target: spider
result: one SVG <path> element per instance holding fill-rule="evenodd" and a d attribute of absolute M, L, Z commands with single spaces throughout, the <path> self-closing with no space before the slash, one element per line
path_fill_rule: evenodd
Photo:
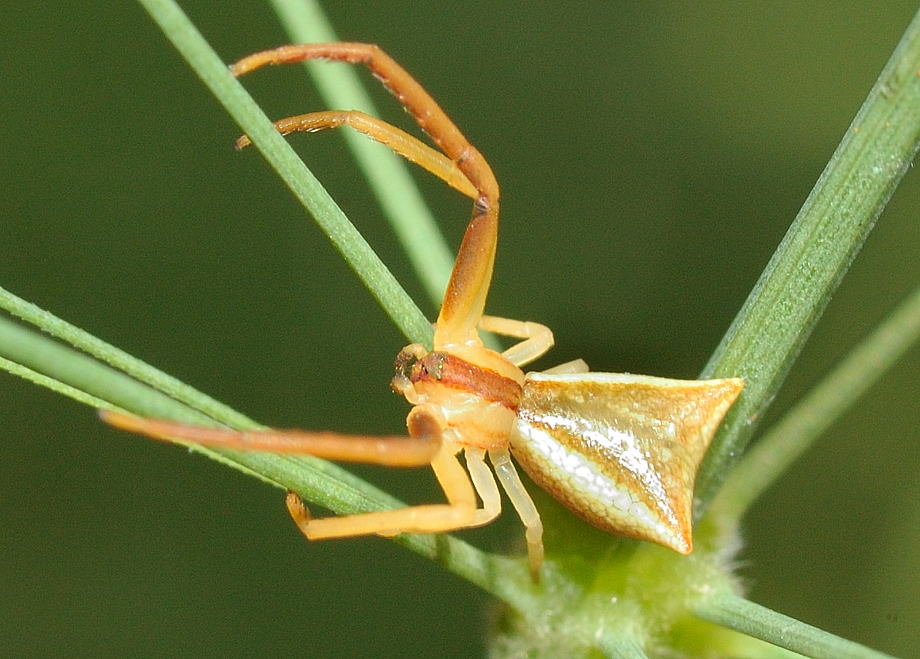
<path fill-rule="evenodd" d="M 231 449 L 303 453 L 329 459 L 392 466 L 430 465 L 447 502 L 315 519 L 297 494 L 288 491 L 285 505 L 301 532 L 310 540 L 367 535 L 392 536 L 404 533 L 441 533 L 485 525 L 501 513 L 499 482 L 524 525 L 530 572 L 536 581 L 544 558 L 542 520 L 514 465 L 512 455 L 532 479 L 576 514 L 602 530 L 655 542 L 685 554 L 692 550 L 691 513 L 693 485 L 698 467 L 720 422 L 744 386 L 740 378 L 692 381 L 626 374 L 592 373 L 581 359 L 539 373 L 520 370 L 549 350 L 554 342 L 552 332 L 541 324 L 483 315 L 495 259 L 499 211 L 499 187 L 490 166 L 420 84 L 375 44 L 330 43 L 286 46 L 249 55 L 230 67 L 236 77 L 265 66 L 321 59 L 366 65 L 412 116 L 439 151 L 388 123 L 357 111 L 322 111 L 286 118 L 274 123 L 279 133 L 315 132 L 347 125 L 385 145 L 474 200 L 472 214 L 460 247 L 435 327 L 432 351 L 413 343 L 398 352 L 391 387 L 413 405 L 407 417 L 408 438 L 359 436 L 295 430 L 240 431 L 192 426 L 102 410 L 102 418 L 113 426 L 159 439 L 179 440 Z M 520 340 L 502 353 L 483 346 L 480 329 Z M 250 143 L 245 135 L 236 142 L 239 149 Z"/>

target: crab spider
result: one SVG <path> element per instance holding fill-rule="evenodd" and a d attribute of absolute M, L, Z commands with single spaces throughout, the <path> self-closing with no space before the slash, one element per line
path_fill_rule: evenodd
<path fill-rule="evenodd" d="M 298 495 L 288 491 L 286 505 L 299 530 L 310 540 L 351 536 L 446 532 L 489 524 L 501 511 L 500 483 L 524 525 L 530 571 L 536 580 L 544 557 L 541 519 L 512 462 L 512 454 L 533 480 L 583 519 L 607 531 L 656 542 L 683 554 L 692 551 L 691 508 L 695 474 L 717 427 L 743 387 L 740 378 L 688 381 L 625 374 L 591 373 L 581 359 L 538 374 L 520 370 L 552 347 L 553 335 L 544 325 L 483 315 L 492 275 L 498 230 L 499 188 L 490 166 L 419 83 L 377 46 L 358 43 L 287 45 L 248 56 L 230 67 L 237 77 L 264 66 L 323 59 L 365 65 L 387 87 L 433 141 L 437 150 L 395 127 L 358 111 L 323 111 L 286 118 L 274 123 L 279 133 L 310 132 L 348 126 L 380 142 L 473 199 L 473 209 L 436 322 L 433 351 L 412 343 L 397 354 L 391 387 L 413 405 L 407 417 L 408 438 L 371 437 L 287 430 L 246 432 L 197 427 L 102 410 L 103 419 L 116 427 L 162 439 L 173 439 L 232 449 L 303 453 L 329 459 L 392 466 L 430 465 L 445 495 L 446 503 L 314 519 Z M 479 329 L 520 340 L 501 354 L 483 346 Z M 236 142 L 241 149 L 250 142 L 245 135 Z"/>

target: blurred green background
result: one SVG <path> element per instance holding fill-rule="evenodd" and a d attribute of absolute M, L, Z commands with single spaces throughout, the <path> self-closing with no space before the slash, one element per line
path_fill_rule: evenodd
<path fill-rule="evenodd" d="M 377 41 L 423 82 L 491 162 L 503 187 L 503 223 L 491 312 L 551 325 L 559 346 L 543 365 L 583 356 L 595 369 L 691 378 L 702 367 L 806 196 L 916 9 L 914 1 L 697 3 L 330 3 L 329 14 L 342 39 Z M 131 3 L 10 4 L 0 25 L 3 143 L 0 284 L 268 424 L 371 433 L 401 432 L 406 405 L 387 391 L 392 359 L 404 341 L 256 152 L 233 152 L 236 128 L 138 5 Z M 477 589 L 383 539 L 307 544 L 285 516 L 281 492 L 182 450 L 110 431 L 88 409 L 0 373 L 3 446 L 0 469 L 0 641 L 6 656 L 239 656 L 295 654 L 310 656 L 468 656 L 481 654 L 490 603 Z M 756 601 L 844 636 L 893 653 L 910 654 L 918 646 L 920 515 L 919 351 L 914 349 L 755 509 L 746 524 L 741 570 Z M 911 171 L 887 209 L 770 412 L 775 419 L 920 280 L 920 180 Z M 295 138 L 298 150 L 427 313 L 434 315 L 337 134 Z M 226 61 L 287 41 L 273 14 L 263 3 L 195 1 L 181 4 Z M 321 107 L 299 67 L 262 73 L 246 83 L 273 118 Z M 421 174 L 419 180 L 454 247 L 470 212 L 467 201 Z M 362 469 L 375 482 L 414 502 L 436 496 L 429 474 Z M 500 551 L 520 536 L 512 515 L 464 538 Z M 407 125 L 399 108 L 382 92 L 376 95 L 385 118 Z"/>

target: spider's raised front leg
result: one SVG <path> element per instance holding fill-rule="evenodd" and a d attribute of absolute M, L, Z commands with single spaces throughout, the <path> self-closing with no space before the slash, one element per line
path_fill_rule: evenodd
<path fill-rule="evenodd" d="M 492 276 L 497 240 L 499 187 L 493 173 L 484 157 L 466 138 L 423 87 L 397 63 L 376 45 L 360 43 L 327 43 L 284 46 L 245 57 L 230 67 L 233 75 L 240 76 L 267 65 L 277 65 L 317 59 L 326 59 L 366 65 L 382 84 L 386 86 L 469 182 L 475 191 L 473 212 L 458 253 L 436 325 L 434 344 L 436 349 L 478 341 L 476 328 L 483 311 Z"/>

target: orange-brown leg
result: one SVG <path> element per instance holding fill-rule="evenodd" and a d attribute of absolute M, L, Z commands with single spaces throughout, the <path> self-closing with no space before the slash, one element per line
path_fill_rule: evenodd
<path fill-rule="evenodd" d="M 194 426 L 168 421 L 143 418 L 108 410 L 99 410 L 102 420 L 115 427 L 161 440 L 180 440 L 213 447 L 235 450 L 304 454 L 331 460 L 406 467 L 429 465 L 439 449 L 439 442 L 429 438 L 375 437 L 295 430 L 245 431 Z"/>
<path fill-rule="evenodd" d="M 476 496 L 468 475 L 450 449 L 446 447 L 431 461 L 431 466 L 448 502 L 444 504 L 418 505 L 405 508 L 315 519 L 307 515 L 296 515 L 291 510 L 290 494 L 288 497 L 288 507 L 296 524 L 305 537 L 311 540 L 351 537 L 374 534 L 389 537 L 405 533 L 438 533 L 475 526 L 477 515 Z"/>
<path fill-rule="evenodd" d="M 399 510 L 320 519 L 314 519 L 300 497 L 289 490 L 286 495 L 286 505 L 289 513 L 301 532 L 310 540 L 373 534 L 391 536 L 401 533 L 440 532 L 482 526 L 494 520 L 501 511 L 500 497 L 495 479 L 483 460 L 483 451 L 475 449 L 466 449 L 468 470 L 476 491 L 482 501 L 482 508 L 473 510 L 470 516 L 466 489 L 458 477 L 457 483 L 451 483 L 449 478 L 439 478 L 450 505 L 417 506 Z M 455 472 L 454 477 L 461 475 Z"/>
<path fill-rule="evenodd" d="M 231 66 L 231 71 L 238 76 L 264 66 L 323 59 L 365 64 L 373 73 L 397 98 L 438 146 L 456 165 L 477 190 L 472 217 L 467 227 L 444 299 L 435 332 L 435 349 L 442 349 L 453 344 L 478 343 L 476 327 L 482 314 L 491 279 L 497 238 L 499 193 L 496 179 L 484 157 L 473 147 L 423 87 L 389 56 L 375 45 L 358 43 L 330 43 L 324 44 L 291 45 L 250 55 Z"/>
<path fill-rule="evenodd" d="M 485 466 L 481 450 L 466 457 L 473 477 L 465 471 L 458 460 L 456 445 L 444 441 L 441 435 L 445 422 L 436 408 L 420 405 L 412 408 L 407 423 L 412 436 L 433 439 L 441 447 L 431 461 L 431 467 L 447 499 L 447 504 L 419 505 L 393 510 L 380 511 L 317 519 L 312 518 L 297 496 L 289 492 L 286 499 L 289 512 L 300 530 L 309 539 L 314 540 L 375 534 L 388 537 L 404 533 L 436 533 L 482 525 L 494 518 L 500 510 L 497 487 Z M 483 501 L 483 509 L 477 509 L 477 491 Z"/>
<path fill-rule="evenodd" d="M 494 482 L 484 481 L 477 471 L 475 489 L 470 477 L 457 460 L 455 447 L 441 441 L 441 421 L 424 406 L 416 406 L 410 414 L 408 424 L 412 437 L 373 437 L 306 432 L 297 430 L 269 431 L 240 431 L 192 426 L 168 421 L 147 419 L 108 410 L 100 410 L 100 417 L 110 425 L 157 439 L 187 441 L 209 446 L 236 450 L 307 454 L 328 459 L 392 466 L 431 466 L 449 503 L 414 506 L 401 509 L 318 519 L 312 519 L 297 494 L 287 493 L 288 509 L 301 531 L 310 539 L 318 539 L 375 534 L 391 536 L 403 533 L 433 533 L 477 526 L 491 521 L 498 512 L 495 506 L 497 495 Z M 483 509 L 477 509 L 476 492 L 482 489 Z"/>
<path fill-rule="evenodd" d="M 478 192 L 454 162 L 438 151 L 432 148 L 400 129 L 374 117 L 358 111 L 348 110 L 344 111 L 322 111 L 288 117 L 274 122 L 275 127 L 283 136 L 296 132 L 315 132 L 347 126 L 387 146 L 399 155 L 429 171 L 463 194 L 474 199 L 478 196 Z M 248 136 L 242 135 L 236 142 L 236 146 L 239 150 L 251 144 Z"/>

